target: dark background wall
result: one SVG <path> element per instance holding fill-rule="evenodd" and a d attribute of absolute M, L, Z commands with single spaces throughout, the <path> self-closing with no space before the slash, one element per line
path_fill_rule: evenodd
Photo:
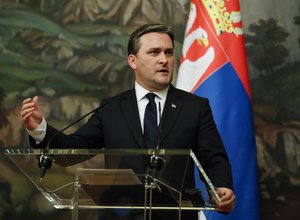
<path fill-rule="evenodd" d="M 24 98 L 39 94 L 42 110 L 48 121 L 58 128 L 62 128 L 80 116 L 96 107 L 103 99 L 133 86 L 133 75 L 127 64 L 126 46 L 129 33 L 141 24 L 149 22 L 164 22 L 173 27 L 177 33 L 176 50 L 177 64 L 179 60 L 189 4 L 189 0 L 140 0 L 136 1 L 120 0 L 83 0 L 79 1 L 63 0 L 35 0 L 5 1 L 1 0 L 0 6 L 0 148 L 15 147 L 28 148 L 27 135 L 19 119 L 20 104 Z M 240 0 L 245 36 L 251 86 L 261 191 L 261 207 L 262 219 L 296 219 L 297 208 L 300 204 L 299 196 L 300 174 L 300 102 L 299 98 L 300 46 L 300 4 L 298 0 L 279 1 L 269 0 Z M 2 154 L 0 160 L 0 219 L 30 219 L 65 219 L 69 212 L 52 208 L 47 202 L 9 162 Z M 36 161 L 28 161 L 28 166 L 36 167 Z"/>

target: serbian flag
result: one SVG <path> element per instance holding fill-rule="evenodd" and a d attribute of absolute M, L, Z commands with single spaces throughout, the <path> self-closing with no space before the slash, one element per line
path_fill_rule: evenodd
<path fill-rule="evenodd" d="M 215 220 L 219 219 L 236 220 L 259 220 L 259 203 L 256 149 L 252 114 L 250 88 L 245 54 L 244 39 L 242 28 L 240 9 L 238 0 L 192 0 L 185 35 L 176 86 L 180 89 L 188 91 L 200 96 L 208 98 L 213 112 L 214 118 L 228 154 L 232 169 L 234 185 L 234 190 L 236 197 L 236 203 L 234 211 L 226 215 L 216 212 L 207 212 L 201 213 L 201 219 L 211 219 Z"/>

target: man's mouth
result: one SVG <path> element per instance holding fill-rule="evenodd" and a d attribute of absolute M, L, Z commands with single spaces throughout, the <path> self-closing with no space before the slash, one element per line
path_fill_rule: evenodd
<path fill-rule="evenodd" d="M 168 73 L 168 70 L 166 69 L 161 69 L 157 72 L 161 72 Z"/>

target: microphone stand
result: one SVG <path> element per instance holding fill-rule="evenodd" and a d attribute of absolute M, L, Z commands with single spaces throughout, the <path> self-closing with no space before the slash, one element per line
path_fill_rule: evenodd
<path fill-rule="evenodd" d="M 152 214 L 152 203 L 153 189 L 158 189 L 161 193 L 161 189 L 156 180 L 156 175 L 158 170 L 159 171 L 163 165 L 165 161 L 163 157 L 157 156 L 154 151 L 152 155 L 151 154 L 148 170 L 148 174 L 146 175 L 145 182 L 145 193 L 144 198 L 145 196 L 144 205 L 145 208 L 144 213 L 144 220 L 146 220 L 147 218 L 146 209 L 148 197 L 148 188 L 149 190 L 149 208 L 148 219 L 150 220 L 151 220 Z M 156 150 L 159 150 L 160 146 L 160 138 L 162 126 L 161 125 L 161 106 L 160 102 L 158 102 L 159 116 L 159 121 L 158 132 Z M 150 176 L 152 180 L 150 184 L 149 184 L 148 180 L 148 176 Z"/>
<path fill-rule="evenodd" d="M 69 128 L 91 114 L 95 112 L 99 109 L 103 107 L 107 102 L 100 106 L 84 115 L 64 128 L 56 133 L 52 136 L 50 138 L 46 146 L 43 150 L 41 155 L 38 158 L 38 166 L 40 169 L 40 179 L 41 183 L 47 170 L 51 168 L 53 160 L 53 158 L 49 153 L 50 146 L 53 139 L 53 138 L 62 133 Z"/>
<path fill-rule="evenodd" d="M 163 157 L 157 156 L 154 152 L 150 158 L 150 162 L 149 167 L 150 167 L 151 173 L 154 179 L 156 176 L 156 172 L 162 168 L 164 161 L 165 161 Z M 162 118 L 161 111 L 161 106 L 160 102 L 158 102 L 159 112 L 159 117 L 160 119 L 158 129 L 158 134 L 157 139 L 156 150 L 159 150 L 160 148 L 160 138 L 162 130 L 161 121 L 161 116 Z"/>

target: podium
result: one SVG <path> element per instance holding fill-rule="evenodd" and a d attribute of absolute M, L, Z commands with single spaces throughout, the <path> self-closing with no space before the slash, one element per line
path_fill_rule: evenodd
<path fill-rule="evenodd" d="M 139 149 L 49 149 L 46 154 L 53 159 L 52 166 L 46 173 L 44 178 L 40 178 L 40 171 L 38 166 L 28 166 L 28 161 L 37 160 L 44 152 L 40 149 L 5 149 L 4 153 L 10 160 L 46 199 L 57 209 L 72 209 L 72 220 L 80 219 L 79 214 L 81 210 L 97 210 L 98 220 L 115 219 L 111 216 L 115 214 L 124 215 L 134 213 L 135 216 L 139 215 L 141 219 L 159 219 L 158 215 L 162 213 L 171 213 L 177 217 L 171 218 L 181 220 L 184 213 L 206 210 L 214 211 L 216 208 L 211 201 L 219 202 L 219 198 L 213 185 L 210 181 L 193 151 L 185 149 L 174 150 L 168 149 L 149 149 L 145 150 Z M 194 170 L 199 171 L 204 179 L 209 195 L 208 199 L 204 199 L 200 190 L 195 188 L 194 179 Z"/>

